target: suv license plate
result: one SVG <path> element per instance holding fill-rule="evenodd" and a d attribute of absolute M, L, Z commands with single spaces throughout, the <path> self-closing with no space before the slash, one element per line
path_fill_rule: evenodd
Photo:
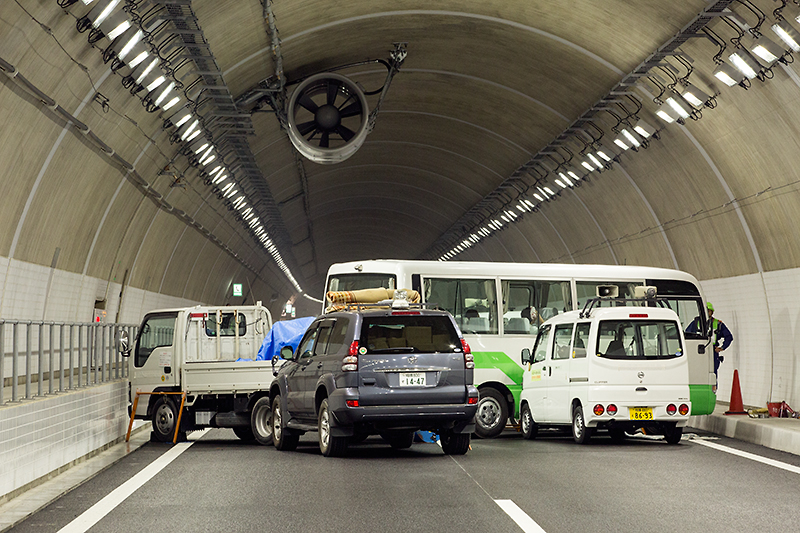
<path fill-rule="evenodd" d="M 407 373 L 399 373 L 399 384 L 401 387 L 408 386 L 426 386 L 426 374 L 423 372 L 409 372 Z"/>
<path fill-rule="evenodd" d="M 629 414 L 630 420 L 653 420 L 653 413 L 652 408 L 648 407 L 630 407 L 629 410 Z"/>

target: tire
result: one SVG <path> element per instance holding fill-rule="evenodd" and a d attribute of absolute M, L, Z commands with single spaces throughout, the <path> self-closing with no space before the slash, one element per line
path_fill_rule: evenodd
<path fill-rule="evenodd" d="M 397 449 L 406 449 L 411 447 L 413 443 L 415 432 L 411 431 L 412 432 L 395 432 L 387 435 L 383 438 L 390 444 L 392 448 Z"/>
<path fill-rule="evenodd" d="M 152 414 L 152 424 L 154 441 L 162 442 L 172 442 L 174 438 L 179 413 L 173 400 L 167 397 L 163 397 L 156 402 Z"/>
<path fill-rule="evenodd" d="M 475 435 L 480 438 L 493 438 L 497 436 L 504 430 L 508 416 L 508 403 L 501 393 L 492 387 L 487 387 L 480 390 L 480 396 L 477 409 Z"/>
<path fill-rule="evenodd" d="M 291 451 L 296 449 L 299 441 L 299 436 L 295 434 L 290 434 L 286 429 L 284 425 L 283 414 L 281 404 L 281 398 L 278 394 L 272 401 L 272 413 L 273 431 L 272 435 L 275 448 L 282 451 Z"/>
<path fill-rule="evenodd" d="M 465 433 L 440 432 L 440 443 L 445 454 L 450 455 L 462 455 L 466 454 L 470 446 L 470 433 Z"/>
<path fill-rule="evenodd" d="M 272 409 L 269 397 L 261 397 L 256 402 L 253 407 L 251 414 L 251 421 L 250 430 L 253 437 L 259 444 L 266 445 L 272 444 L 273 440 L 272 413 Z"/>
<path fill-rule="evenodd" d="M 664 433 L 665 435 L 665 439 L 668 444 L 675 445 L 680 443 L 682 437 L 683 429 L 682 427 L 670 427 L 665 429 Z"/>
<path fill-rule="evenodd" d="M 593 432 L 593 428 L 586 427 L 582 408 L 580 405 L 576 405 L 573 410 L 572 423 L 572 433 L 574 441 L 579 444 L 585 444 L 589 442 Z"/>
<path fill-rule="evenodd" d="M 348 443 L 348 437 L 341 436 L 337 437 L 331 435 L 331 416 L 329 411 L 327 399 L 324 399 L 319 408 L 318 423 L 319 445 L 322 455 L 326 457 L 341 457 L 346 452 Z"/>
<path fill-rule="evenodd" d="M 248 426 L 240 426 L 232 428 L 236 436 L 241 440 L 245 442 L 252 442 L 256 439 L 250 427 Z"/>
<path fill-rule="evenodd" d="M 533 419 L 530 409 L 527 403 L 524 403 L 521 409 L 520 421 L 521 425 L 521 430 L 523 438 L 527 440 L 532 440 L 536 438 L 538 434 L 538 426 Z"/>

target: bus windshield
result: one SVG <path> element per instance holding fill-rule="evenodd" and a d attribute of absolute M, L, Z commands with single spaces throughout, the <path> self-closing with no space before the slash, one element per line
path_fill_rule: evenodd
<path fill-rule="evenodd" d="M 351 291 L 364 289 L 379 288 L 393 289 L 398 288 L 395 274 L 369 273 L 355 273 L 353 274 L 342 274 L 330 275 L 328 283 L 327 291 Z"/>

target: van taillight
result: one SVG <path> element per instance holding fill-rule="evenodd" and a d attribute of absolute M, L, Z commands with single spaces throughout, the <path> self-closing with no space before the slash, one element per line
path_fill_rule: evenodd
<path fill-rule="evenodd" d="M 669 404 L 666 408 L 667 414 L 671 416 L 675 414 L 677 411 L 677 407 L 673 404 Z"/>
<path fill-rule="evenodd" d="M 474 369 L 475 366 L 474 361 L 474 357 L 471 352 L 471 349 L 467 342 L 462 338 L 461 341 L 462 349 L 464 356 L 465 369 Z"/>
<path fill-rule="evenodd" d="M 593 413 L 597 416 L 602 416 L 605 411 L 604 407 L 600 404 L 596 404 L 593 409 Z"/>
<path fill-rule="evenodd" d="M 679 412 L 682 416 L 686 416 L 689 412 L 689 406 L 686 404 L 681 404 L 679 408 Z"/>
<path fill-rule="evenodd" d="M 346 372 L 351 371 L 358 371 L 358 341 L 353 341 L 349 348 L 348 355 L 342 359 L 342 371 Z"/>
<path fill-rule="evenodd" d="M 618 410 L 615 404 L 609 404 L 606 410 L 608 415 L 613 416 L 617 415 L 617 410 Z"/>
<path fill-rule="evenodd" d="M 633 313 L 628 315 L 631 318 L 648 318 L 648 314 L 644 313 Z"/>

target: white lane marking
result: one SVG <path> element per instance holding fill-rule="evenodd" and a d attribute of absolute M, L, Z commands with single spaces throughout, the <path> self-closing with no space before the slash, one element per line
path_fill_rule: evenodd
<path fill-rule="evenodd" d="M 525 533 L 545 533 L 545 531 L 528 515 L 511 500 L 499 500 L 494 500 L 496 504 L 502 508 L 517 524 Z"/>
<path fill-rule="evenodd" d="M 196 435 L 192 441 L 179 443 L 175 445 L 168 451 L 159 457 L 137 474 L 114 490 L 68 524 L 60 529 L 58 533 L 84 533 L 98 522 L 143 485 L 151 479 L 191 446 L 198 439 L 208 431 L 204 430 Z"/>
<path fill-rule="evenodd" d="M 800 474 L 800 467 L 779 461 L 771 459 L 725 446 L 706 440 L 696 439 L 692 439 L 692 442 L 721 451 L 742 457 L 791 472 L 793 473 Z"/>

